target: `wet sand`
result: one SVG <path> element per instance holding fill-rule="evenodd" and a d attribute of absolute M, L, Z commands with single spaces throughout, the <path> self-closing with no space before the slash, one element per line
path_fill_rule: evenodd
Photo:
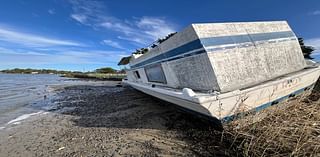
<path fill-rule="evenodd" d="M 25 120 L 22 123 L 0 130 L 0 156 L 234 156 L 238 155 L 234 142 L 227 134 L 215 130 L 211 122 L 200 118 L 180 110 L 171 104 L 152 97 L 137 91 L 129 87 L 117 87 L 117 82 L 108 81 L 102 85 L 81 85 L 65 87 L 60 87 L 54 91 L 56 93 L 49 110 L 38 115 Z"/>

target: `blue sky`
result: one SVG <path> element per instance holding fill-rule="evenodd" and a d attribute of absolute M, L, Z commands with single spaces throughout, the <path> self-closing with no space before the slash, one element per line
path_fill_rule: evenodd
<path fill-rule="evenodd" d="M 192 23 L 215 22 L 250 21 L 279 20 L 287 20 L 297 36 L 305 38 L 306 43 L 320 49 L 320 0 L 303 1 L 299 0 L 289 0 L 285 1 L 273 0 L 226 0 L 222 1 L 212 0 L 174 0 L 163 0 L 159 1 L 143 0 L 118 0 L 114 1 L 74 0 L 2 0 L 0 4 L 0 69 L 18 68 L 45 68 L 86 71 L 108 66 L 118 68 L 117 63 L 121 57 L 128 55 L 137 48 L 145 47 L 158 38 L 182 29 Z"/>

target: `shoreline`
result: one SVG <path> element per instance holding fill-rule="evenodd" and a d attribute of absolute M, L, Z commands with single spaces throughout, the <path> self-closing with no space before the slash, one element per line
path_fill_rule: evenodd
<path fill-rule="evenodd" d="M 0 90 L 3 92 L 0 95 L 0 128 L 6 127 L 10 121 L 21 116 L 28 116 L 28 114 L 36 113 L 40 110 L 47 110 L 47 109 L 55 95 L 55 91 L 62 88 L 69 86 L 80 85 L 101 85 L 106 84 L 106 81 L 90 80 L 84 80 L 72 78 L 61 78 L 57 76 L 46 75 L 37 75 L 25 74 L 24 76 L 15 74 L 5 74 L 7 75 L 2 75 L 3 83 Z M 34 82 L 28 82 L 26 81 L 33 78 Z M 47 79 L 46 81 L 42 81 L 42 79 Z M 24 80 L 18 80 L 22 78 Z"/>
<path fill-rule="evenodd" d="M 41 75 L 55 75 L 64 78 L 71 79 L 69 80 L 76 79 L 86 81 L 121 81 L 124 77 L 125 79 L 126 74 L 120 73 L 68 73 L 64 74 L 54 73 L 39 73 L 35 74 L 29 73 L 16 73 L 4 72 L 0 72 L 0 74 L 13 75 L 36 75 L 34 76 Z"/>
<path fill-rule="evenodd" d="M 147 155 L 145 156 L 168 155 L 182 155 L 184 156 L 200 154 L 212 154 L 208 152 L 198 152 L 190 148 L 191 141 L 186 134 L 181 134 L 185 129 L 205 130 L 212 127 L 208 123 L 178 110 L 171 104 L 141 93 L 131 88 L 117 87 L 118 82 L 107 81 L 105 85 L 80 85 L 55 88 L 58 97 L 52 101 L 54 105 L 47 113 L 29 117 L 18 125 L 13 125 L 0 131 L 0 154 L 6 156 L 16 156 L 23 153 L 27 156 L 88 156 L 92 155 L 97 156 L 131 155 L 136 156 Z M 219 149 L 215 149 L 217 154 L 223 153 Z"/>

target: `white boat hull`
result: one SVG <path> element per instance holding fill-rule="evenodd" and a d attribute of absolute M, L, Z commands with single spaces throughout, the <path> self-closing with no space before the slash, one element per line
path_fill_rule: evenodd
<path fill-rule="evenodd" d="M 248 88 L 220 94 L 197 93 L 193 96 L 189 96 L 182 92 L 182 90 L 173 89 L 157 86 L 153 86 L 150 84 L 145 84 L 124 80 L 123 83 L 127 84 L 140 91 L 158 98 L 172 103 L 184 108 L 206 116 L 216 118 L 222 121 L 227 121 L 231 120 L 240 114 L 252 111 L 258 111 L 286 99 L 287 98 L 298 94 L 313 87 L 320 75 L 320 67 L 315 68 L 305 69 L 299 72 L 281 77 L 275 80 L 270 81 Z"/>

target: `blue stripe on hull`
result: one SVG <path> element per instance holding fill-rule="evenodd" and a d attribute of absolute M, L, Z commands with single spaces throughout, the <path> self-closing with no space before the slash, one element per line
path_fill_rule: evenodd
<path fill-rule="evenodd" d="M 196 40 L 195 40 L 179 47 L 154 57 L 140 63 L 136 64 L 132 66 L 131 67 L 131 68 L 135 68 L 146 65 L 147 64 L 155 62 L 156 63 L 157 61 L 172 57 L 183 54 L 184 53 L 191 51 L 196 49 L 203 48 L 203 47 L 199 39 L 198 39 Z"/>
<path fill-rule="evenodd" d="M 241 35 L 227 36 L 217 37 L 201 38 L 201 40 L 202 44 L 206 47 L 211 46 L 215 46 L 231 44 L 239 43 L 243 43 L 252 42 L 269 40 L 274 39 L 284 38 L 295 37 L 295 35 L 290 31 L 286 31 L 284 32 L 279 32 L 267 33 L 251 34 Z"/>
<path fill-rule="evenodd" d="M 166 52 L 131 66 L 132 69 L 142 67 L 148 64 L 158 63 L 163 62 L 170 61 L 203 53 L 207 53 L 206 52 L 205 50 L 201 50 L 188 54 L 185 53 L 187 53 L 194 50 L 212 46 L 221 46 L 231 44 L 236 44 L 253 43 L 248 46 L 254 46 L 254 42 L 273 40 L 272 39 L 288 38 L 292 37 L 296 38 L 292 31 L 287 31 L 283 32 L 279 32 L 265 33 L 253 34 L 239 35 L 229 36 L 217 37 L 203 38 L 195 40 Z M 216 51 L 224 49 L 231 49 L 239 46 L 230 46 L 229 47 L 219 48 L 215 48 L 209 50 L 211 51 Z M 184 55 L 182 54 L 186 54 L 185 56 L 177 56 L 180 55 Z M 248 47 L 244 45 L 240 47 Z"/>
<path fill-rule="evenodd" d="M 276 105 L 272 103 L 275 102 L 277 102 L 278 103 L 283 101 L 289 98 L 290 95 L 298 95 L 304 92 L 306 88 L 307 89 L 312 89 L 312 86 L 314 86 L 314 84 L 311 84 L 311 85 L 304 88 L 298 90 L 290 94 L 277 99 L 271 102 L 266 103 L 259 106 L 247 112 L 236 114 L 238 115 L 234 115 L 225 117 L 222 119 L 221 120 L 223 123 L 231 121 L 240 117 L 249 113 L 253 113 L 258 112 L 271 106 Z"/>

